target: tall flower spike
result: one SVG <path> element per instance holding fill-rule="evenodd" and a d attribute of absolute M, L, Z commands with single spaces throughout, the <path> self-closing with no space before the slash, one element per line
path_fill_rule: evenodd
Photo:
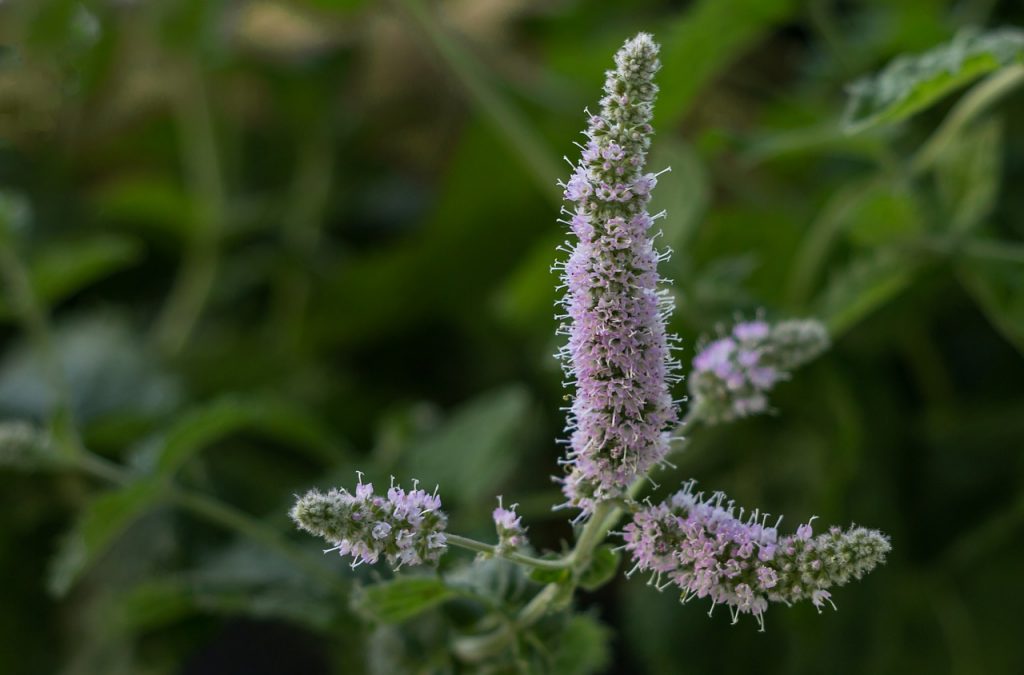
<path fill-rule="evenodd" d="M 770 324 L 762 320 L 738 322 L 730 332 L 706 344 L 694 358 L 689 384 L 695 416 L 706 424 L 716 424 L 769 411 L 768 394 L 778 381 L 788 379 L 790 371 L 821 354 L 829 345 L 827 331 L 820 322 L 813 320 L 791 320 Z"/>
<path fill-rule="evenodd" d="M 352 568 L 364 563 L 374 564 L 383 556 L 395 569 L 404 565 L 435 564 L 445 550 L 447 517 L 441 509 L 440 496 L 415 488 L 407 492 L 393 482 L 385 497 L 375 495 L 372 483 L 363 483 L 361 473 L 354 495 L 343 488 L 335 488 L 326 493 L 313 490 L 297 500 L 289 514 L 300 529 L 323 538 L 334 546 L 325 552 L 337 551 L 340 555 L 353 557 Z"/>
<path fill-rule="evenodd" d="M 658 89 L 652 79 L 659 67 L 658 46 L 643 32 L 625 43 L 615 56 L 616 68 L 606 75 L 600 114 L 590 116 L 581 160 L 564 186 L 564 196 L 574 207 L 562 209 L 575 240 L 568 260 L 560 264 L 566 295 L 559 303 L 565 310 L 559 332 L 569 337 L 559 354 L 570 385 L 576 385 L 568 422 L 568 475 L 561 480 L 569 504 L 589 514 L 598 502 L 623 495 L 628 485 L 666 457 L 670 430 L 677 424 L 678 414 L 668 386 L 679 379 L 673 373 L 678 364 L 671 356 L 672 337 L 666 334 L 665 322 L 673 303 L 657 272 L 657 263 L 668 255 L 657 251 L 649 231 L 654 219 L 645 211 L 657 176 L 643 171 L 650 142 L 652 107 Z"/>
<path fill-rule="evenodd" d="M 763 614 L 769 602 L 791 603 L 807 599 L 820 610 L 826 603 L 833 606 L 829 589 L 859 578 L 884 561 L 890 547 L 888 537 L 874 530 L 854 526 L 845 531 L 835 527 L 815 537 L 810 522 L 800 526 L 795 534 L 780 537 L 776 526 L 766 526 L 767 515 L 754 512 L 744 521 L 720 491 L 707 499 L 693 492 L 693 481 L 661 504 L 641 509 L 624 529 L 625 547 L 632 555 L 635 571 L 651 572 L 653 584 L 661 588 L 674 584 L 682 590 L 682 602 L 695 598 L 710 598 L 713 607 L 721 603 L 728 606 L 735 622 L 741 613 L 751 613 L 763 628 Z"/>

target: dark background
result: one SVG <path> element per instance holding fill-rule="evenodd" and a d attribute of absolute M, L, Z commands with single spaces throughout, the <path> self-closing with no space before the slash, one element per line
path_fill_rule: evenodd
<path fill-rule="evenodd" d="M 896 58 L 949 41 L 963 26 L 1022 26 L 1020 2 L 720 0 L 615 3 L 521 0 L 234 2 L 76 2 L 40 0 L 0 4 L 0 188 L 11 205 L 14 248 L 51 316 L 53 340 L 85 446 L 112 461 L 144 466 L 147 450 L 173 439 L 193 451 L 174 480 L 251 515 L 345 585 L 386 571 L 352 573 L 337 558 L 318 558 L 320 543 L 292 532 L 284 514 L 294 494 L 314 485 L 352 484 L 358 467 L 380 483 L 390 474 L 439 484 L 455 531 L 486 537 L 495 493 L 519 502 L 535 542 L 555 549 L 570 534 L 565 512 L 551 513 L 563 398 L 552 333 L 560 179 L 616 47 L 640 29 L 664 44 L 652 168 L 673 167 L 655 190 L 678 304 L 672 327 L 683 336 L 687 362 L 698 336 L 739 315 L 820 316 L 832 330 L 835 348 L 777 389 L 778 414 L 698 433 L 661 491 L 687 477 L 787 519 L 874 526 L 892 535 L 892 559 L 860 583 L 834 592 L 838 613 L 807 606 L 771 608 L 763 635 L 751 619 L 738 623 L 624 577 L 579 602 L 612 630 L 596 635 L 608 651 L 607 673 L 1023 673 L 1024 382 L 1024 94 L 1011 94 L 963 129 L 932 171 L 913 172 L 912 159 L 958 98 L 951 95 L 902 124 L 849 137 L 840 128 L 847 84 Z M 405 653 L 408 672 L 447 672 L 442 612 L 420 624 L 374 630 L 303 572 L 261 544 L 157 499 L 108 537 L 87 530 L 84 558 L 61 534 L 84 518 L 108 485 L 88 473 L 0 472 L 0 673 L 236 673 L 401 672 L 387 657 Z M 0 299 L 0 418 L 45 421 L 58 401 L 5 293 Z"/>

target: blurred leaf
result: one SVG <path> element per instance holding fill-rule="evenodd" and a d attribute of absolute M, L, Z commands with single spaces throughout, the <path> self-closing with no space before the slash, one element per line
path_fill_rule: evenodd
<path fill-rule="evenodd" d="M 834 274 L 818 299 L 816 315 L 820 317 L 829 328 L 829 332 L 835 339 L 865 317 L 886 303 L 909 286 L 915 278 L 916 266 L 896 249 L 887 248 L 871 252 L 854 260 Z"/>
<path fill-rule="evenodd" d="M 353 609 L 370 620 L 381 623 L 396 623 L 404 621 L 441 604 L 450 599 L 457 597 L 458 593 L 438 578 L 418 577 L 400 577 L 392 580 L 365 587 L 358 591 L 353 599 Z"/>
<path fill-rule="evenodd" d="M 887 244 L 916 235 L 923 230 L 923 222 L 913 193 L 907 186 L 896 183 L 882 182 L 874 184 L 873 189 L 861 194 L 859 199 L 851 205 L 847 233 L 852 242 L 865 247 L 873 247 Z"/>
<path fill-rule="evenodd" d="M 146 581 L 119 596 L 116 618 L 124 628 L 135 631 L 157 629 L 196 613 L 203 613 L 285 619 L 300 624 L 323 630 L 331 626 L 346 609 L 335 594 L 326 593 L 291 562 L 256 544 L 243 540 L 220 552 L 197 568 Z"/>
<path fill-rule="evenodd" d="M 983 33 L 972 30 L 961 31 L 951 42 L 916 56 L 900 56 L 877 75 L 856 81 L 849 88 L 850 97 L 844 122 L 848 133 L 857 133 L 877 125 L 897 122 L 925 109 L 954 91 L 963 87 L 980 76 L 1024 59 L 1024 32 L 1013 28 L 1002 28 Z"/>
<path fill-rule="evenodd" d="M 197 207 L 192 196 L 170 178 L 133 176 L 115 181 L 104 186 L 92 195 L 93 208 L 105 219 L 114 223 L 122 223 L 142 228 L 152 228 L 172 235 L 177 240 L 188 241 L 197 225 Z"/>
<path fill-rule="evenodd" d="M 135 240 L 108 235 L 103 235 L 80 241 L 68 241 L 49 244 L 30 261 L 30 277 L 35 291 L 41 302 L 48 305 L 56 304 L 87 286 L 137 261 L 142 250 Z M 0 319 L 10 319 L 12 315 L 10 306 L 5 297 L 0 296 Z"/>
<path fill-rule="evenodd" d="M 59 356 L 64 375 L 69 387 L 76 417 L 83 424 L 106 415 L 122 416 L 129 414 L 157 415 L 175 406 L 180 395 L 178 383 L 165 372 L 142 339 L 122 317 L 100 313 L 81 316 L 62 322 L 55 331 L 54 350 Z M 0 413 L 35 419 L 44 419 L 55 404 L 55 396 L 37 352 L 30 344 L 23 343 L 8 352 L 0 367 Z"/>
<path fill-rule="evenodd" d="M 587 675 L 605 672 L 611 663 L 611 652 L 610 645 L 612 638 L 611 630 L 595 618 L 586 614 L 571 616 L 565 626 L 557 635 L 551 672 L 561 675 Z"/>
<path fill-rule="evenodd" d="M 950 232 L 963 233 L 970 232 L 989 216 L 997 200 L 1001 175 L 1001 164 L 1003 144 L 1003 124 L 999 118 L 991 118 L 959 135 L 947 146 L 937 162 L 935 169 L 935 178 L 940 198 L 948 219 L 946 225 Z"/>
<path fill-rule="evenodd" d="M 336 448 L 329 431 L 313 416 L 282 400 L 271 397 L 239 396 L 228 395 L 196 408 L 178 417 L 170 428 L 147 440 L 133 458 L 134 465 L 147 472 L 156 472 L 165 476 L 173 474 L 191 458 L 212 444 L 236 433 L 253 431 L 308 452 L 312 457 L 325 463 L 331 463 L 337 459 Z"/>
<path fill-rule="evenodd" d="M 1019 263 L 984 261 L 976 260 L 962 263 L 956 270 L 961 282 L 976 301 L 996 329 L 1024 355 L 1024 265 Z"/>
<path fill-rule="evenodd" d="M 621 559 L 621 555 L 616 546 L 609 544 L 604 544 L 595 549 L 591 563 L 581 576 L 578 584 L 587 591 L 594 591 L 602 587 L 614 578 L 618 569 Z"/>
<path fill-rule="evenodd" d="M 85 572 L 96 563 L 117 537 L 149 508 L 163 497 L 162 489 L 157 481 L 150 479 L 138 481 L 104 493 L 85 506 L 72 529 L 62 539 L 57 553 L 51 563 L 47 584 L 51 594 L 63 596 Z"/>
<path fill-rule="evenodd" d="M 659 177 L 657 187 L 652 194 L 649 210 L 652 214 L 664 210 L 668 214 L 660 224 L 664 235 L 664 243 L 676 251 L 678 255 L 687 256 L 686 248 L 702 220 L 708 205 L 710 196 L 709 180 L 704 165 L 691 146 L 677 137 L 667 136 L 660 137 L 653 146 L 648 164 L 657 172 L 666 167 L 671 167 L 671 171 Z"/>
<path fill-rule="evenodd" d="M 571 572 L 568 568 L 555 570 L 551 569 L 538 568 L 534 568 L 529 571 L 529 576 L 530 580 L 540 584 L 557 583 L 562 583 L 568 581 L 571 577 Z"/>
<path fill-rule="evenodd" d="M 531 402 L 524 388 L 513 386 L 484 394 L 457 409 L 448 421 L 433 435 L 408 450 L 408 474 L 417 477 L 426 484 L 441 484 L 446 501 L 458 504 L 478 504 L 482 501 L 493 499 L 496 491 L 517 465 L 521 452 L 517 445 L 522 440 Z"/>
<path fill-rule="evenodd" d="M 783 23 L 800 5 L 793 0 L 700 0 L 681 15 L 681 20 L 661 29 L 658 36 L 663 45 L 661 56 L 663 72 L 671 74 L 671 79 L 661 82 L 661 91 L 656 109 L 656 125 L 660 128 L 672 127 L 688 112 L 696 96 L 707 83 L 735 61 L 774 26 Z"/>

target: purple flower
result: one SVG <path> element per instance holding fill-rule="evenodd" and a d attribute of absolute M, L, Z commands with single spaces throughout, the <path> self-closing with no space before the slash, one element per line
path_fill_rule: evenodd
<path fill-rule="evenodd" d="M 492 514 L 499 540 L 498 548 L 499 552 L 511 551 L 527 545 L 526 529 L 521 522 L 521 518 L 516 512 L 517 504 L 513 504 L 507 509 L 503 507 L 503 497 L 498 495 L 499 506 L 493 510 Z"/>
<path fill-rule="evenodd" d="M 763 613 L 770 602 L 792 603 L 808 598 L 819 610 L 826 602 L 832 604 L 829 588 L 860 578 L 883 561 L 890 548 L 889 539 L 877 531 L 856 527 L 843 531 L 836 526 L 813 538 L 810 522 L 802 524 L 795 535 L 779 536 L 777 526 L 766 525 L 767 515 L 754 511 L 745 521 L 722 492 L 718 492 L 705 499 L 702 494 L 693 494 L 694 481 L 689 481 L 682 489 L 663 502 L 640 509 L 624 530 L 625 547 L 632 557 L 635 571 L 651 572 L 653 584 L 661 589 L 674 584 L 680 588 L 683 603 L 695 598 L 710 598 L 713 607 L 722 603 L 729 607 L 735 621 L 741 613 L 753 614 L 763 628 Z"/>
<path fill-rule="evenodd" d="M 441 508 L 441 497 L 415 488 L 408 492 L 393 483 L 384 497 L 374 495 L 373 483 L 363 483 L 361 473 L 354 495 L 343 488 L 335 488 L 324 494 L 314 489 L 298 500 L 289 514 L 300 529 L 322 537 L 334 546 L 325 552 L 337 551 L 342 556 L 352 556 L 352 567 L 363 563 L 374 564 L 383 556 L 393 567 L 437 562 L 446 547 L 445 529 L 448 518 Z"/>
<path fill-rule="evenodd" d="M 714 424 L 769 411 L 767 394 L 779 381 L 789 379 L 788 371 L 817 356 L 828 346 L 828 337 L 823 325 L 813 320 L 784 321 L 774 324 L 759 320 L 737 323 L 727 335 L 707 343 L 695 356 L 689 384 L 695 414 L 705 423 Z"/>
<path fill-rule="evenodd" d="M 658 48 L 649 35 L 640 34 L 626 43 L 615 56 L 616 68 L 607 74 L 600 114 L 591 116 L 582 158 L 564 188 L 565 199 L 573 203 L 566 222 L 575 237 L 568 260 L 560 264 L 566 293 L 560 303 L 566 310 L 558 333 L 569 336 L 560 353 L 566 375 L 576 390 L 567 425 L 569 449 L 565 462 L 569 474 L 561 480 L 569 504 L 589 514 L 598 502 L 623 495 L 628 485 L 664 459 L 669 446 L 669 432 L 677 424 L 678 414 L 668 386 L 678 380 L 671 351 L 674 339 L 666 333 L 665 321 L 673 306 L 656 268 L 663 255 L 655 249 L 649 230 L 653 220 L 645 209 L 657 176 L 642 171 L 653 128 L 649 124 L 657 89 L 652 79 L 659 67 Z"/>

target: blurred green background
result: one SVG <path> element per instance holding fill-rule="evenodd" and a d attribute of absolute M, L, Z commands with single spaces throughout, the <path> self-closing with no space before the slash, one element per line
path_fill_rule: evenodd
<path fill-rule="evenodd" d="M 0 2 L 0 181 L 5 281 L 0 302 L 0 410 L 9 449 L 47 423 L 63 444 L 82 444 L 104 459 L 80 472 L 59 456 L 0 468 L 0 672 L 14 674 L 467 672 L 445 656 L 459 608 L 439 608 L 414 623 L 374 627 L 350 610 L 349 589 L 389 572 L 349 568 L 291 529 L 285 515 L 294 492 L 354 482 L 354 470 L 439 483 L 455 531 L 487 537 L 494 494 L 519 502 L 535 543 L 554 548 L 571 535 L 565 512 L 551 513 L 564 392 L 554 353 L 555 248 L 563 239 L 557 186 L 615 49 L 638 29 L 653 32 L 664 48 L 652 167 L 672 166 L 655 191 L 679 307 L 673 320 L 690 358 L 698 336 L 739 315 L 820 316 L 832 329 L 836 347 L 777 391 L 778 414 L 696 434 L 661 491 L 687 477 L 798 524 L 816 513 L 825 522 L 866 524 L 891 534 L 891 562 L 835 596 L 839 611 L 818 615 L 811 606 L 770 609 L 766 634 L 720 613 L 624 578 L 580 600 L 590 671 L 624 673 L 1024 673 L 1020 610 L 1024 597 L 1024 190 L 1024 95 L 1019 88 L 954 130 L 926 163 L 918 153 L 960 99 L 952 94 L 905 121 L 848 136 L 841 127 L 847 85 L 897 57 L 945 43 L 965 27 L 1024 26 L 1024 7 L 1016 0 L 729 0 L 601 2 L 524 0 L 114 1 L 33 0 Z"/>

